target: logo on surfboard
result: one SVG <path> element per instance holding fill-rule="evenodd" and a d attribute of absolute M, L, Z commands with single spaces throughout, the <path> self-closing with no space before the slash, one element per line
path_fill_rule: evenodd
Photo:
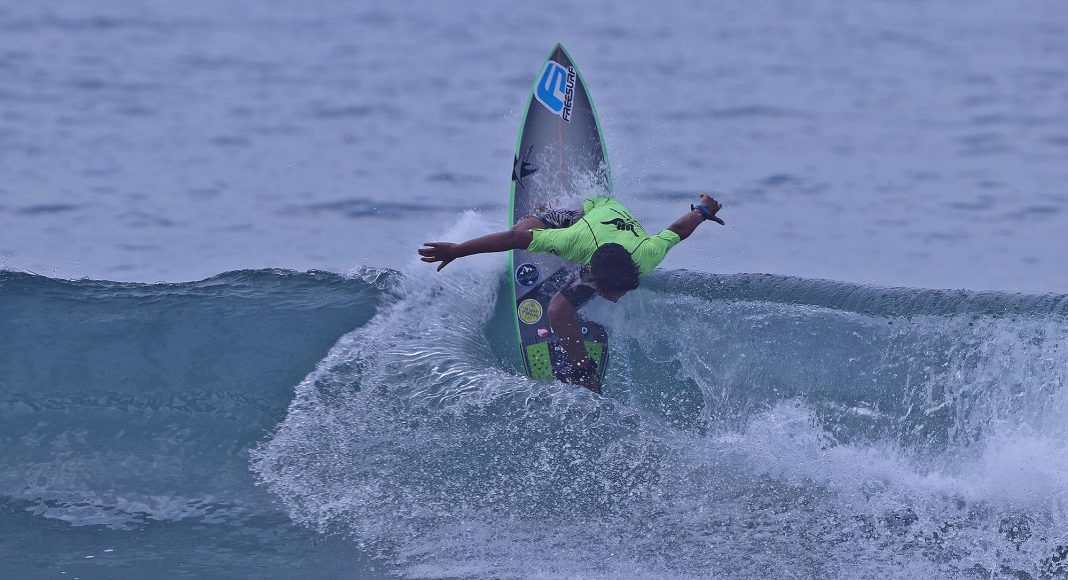
<path fill-rule="evenodd" d="M 527 324 L 535 324 L 542 318 L 543 312 L 543 307 L 537 300 L 531 299 L 526 299 L 519 304 L 518 311 L 518 316 L 521 321 Z"/>
<path fill-rule="evenodd" d="M 534 94 L 537 100 L 554 114 L 559 116 L 565 121 L 570 122 L 572 114 L 573 100 L 577 74 L 573 66 L 565 67 L 553 60 L 546 61 L 546 63 L 535 89 Z"/>
<path fill-rule="evenodd" d="M 515 269 L 515 279 L 518 284 L 524 287 L 531 287 L 535 285 L 540 278 L 540 271 L 536 265 L 531 263 L 523 263 Z"/>
<path fill-rule="evenodd" d="M 516 155 L 514 161 L 512 178 L 521 188 L 526 189 L 524 179 L 528 176 L 536 172 L 537 168 L 533 166 L 533 164 L 528 161 L 534 145 L 530 145 L 522 155 Z"/>

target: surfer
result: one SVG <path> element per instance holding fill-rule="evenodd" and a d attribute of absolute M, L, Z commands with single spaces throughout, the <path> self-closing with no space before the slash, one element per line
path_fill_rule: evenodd
<path fill-rule="evenodd" d="M 716 214 L 723 206 L 708 194 L 701 194 L 699 203 L 664 230 L 650 237 L 639 223 L 619 201 L 609 198 L 593 198 L 585 200 L 582 210 L 560 210 L 542 209 L 521 220 L 510 230 L 491 234 L 460 243 L 427 242 L 418 251 L 423 262 L 438 263 L 438 272 L 457 258 L 477 254 L 523 249 L 531 252 L 548 253 L 585 265 L 577 280 L 554 295 L 549 304 L 548 314 L 550 323 L 571 362 L 570 382 L 600 393 L 595 364 L 586 353 L 576 311 L 597 295 L 615 303 L 627 292 L 638 287 L 640 276 L 648 274 L 661 262 L 671 248 L 691 235 L 698 225 L 707 220 L 726 225 Z"/>

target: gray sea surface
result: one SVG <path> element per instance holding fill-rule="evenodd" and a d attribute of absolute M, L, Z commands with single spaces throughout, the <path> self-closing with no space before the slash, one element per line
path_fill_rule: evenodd
<path fill-rule="evenodd" d="M 411 260 L 419 243 L 439 235 L 465 209 L 474 208 L 505 226 L 510 169 L 519 120 L 534 75 L 552 45 L 564 42 L 584 73 L 604 126 L 617 193 L 651 230 L 667 226 L 703 190 L 722 198 L 727 229 L 709 225 L 672 253 L 662 267 L 717 272 L 764 272 L 899 286 L 1046 292 L 1068 287 L 1064 249 L 1068 235 L 1068 4 L 1057 0 L 949 2 L 928 1 L 594 2 L 568 3 L 449 2 L 183 2 L 102 0 L 0 3 L 0 266 L 54 276 L 146 281 L 199 279 L 232 269 L 271 267 L 349 271 L 359 266 L 393 267 Z"/>

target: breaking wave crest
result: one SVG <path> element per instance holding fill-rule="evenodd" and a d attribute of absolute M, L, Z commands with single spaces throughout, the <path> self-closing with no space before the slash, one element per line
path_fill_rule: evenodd
<path fill-rule="evenodd" d="M 1062 574 L 1068 530 L 1065 370 L 1066 298 L 875 288 L 771 276 L 670 273 L 656 275 L 619 306 L 595 304 L 588 314 L 609 326 L 615 354 L 603 398 L 566 385 L 538 383 L 516 375 L 507 308 L 496 303 L 505 261 L 482 256 L 438 273 L 415 267 L 400 280 L 394 298 L 369 323 L 343 337 L 298 388 L 285 420 L 253 453 L 252 468 L 296 521 L 325 533 L 346 534 L 403 574 L 414 577 L 766 577 L 792 578 L 959 577 L 1024 573 L 1037 577 Z M 481 222 L 469 215 L 453 235 L 480 234 Z"/>

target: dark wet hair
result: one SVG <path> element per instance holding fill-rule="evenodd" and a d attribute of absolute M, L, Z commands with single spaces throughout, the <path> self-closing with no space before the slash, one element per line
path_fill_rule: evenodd
<path fill-rule="evenodd" d="M 628 251 L 618 243 L 609 243 L 601 246 L 593 253 L 591 261 L 591 272 L 598 289 L 610 292 L 619 292 L 633 290 L 639 286 L 639 269 Z"/>

